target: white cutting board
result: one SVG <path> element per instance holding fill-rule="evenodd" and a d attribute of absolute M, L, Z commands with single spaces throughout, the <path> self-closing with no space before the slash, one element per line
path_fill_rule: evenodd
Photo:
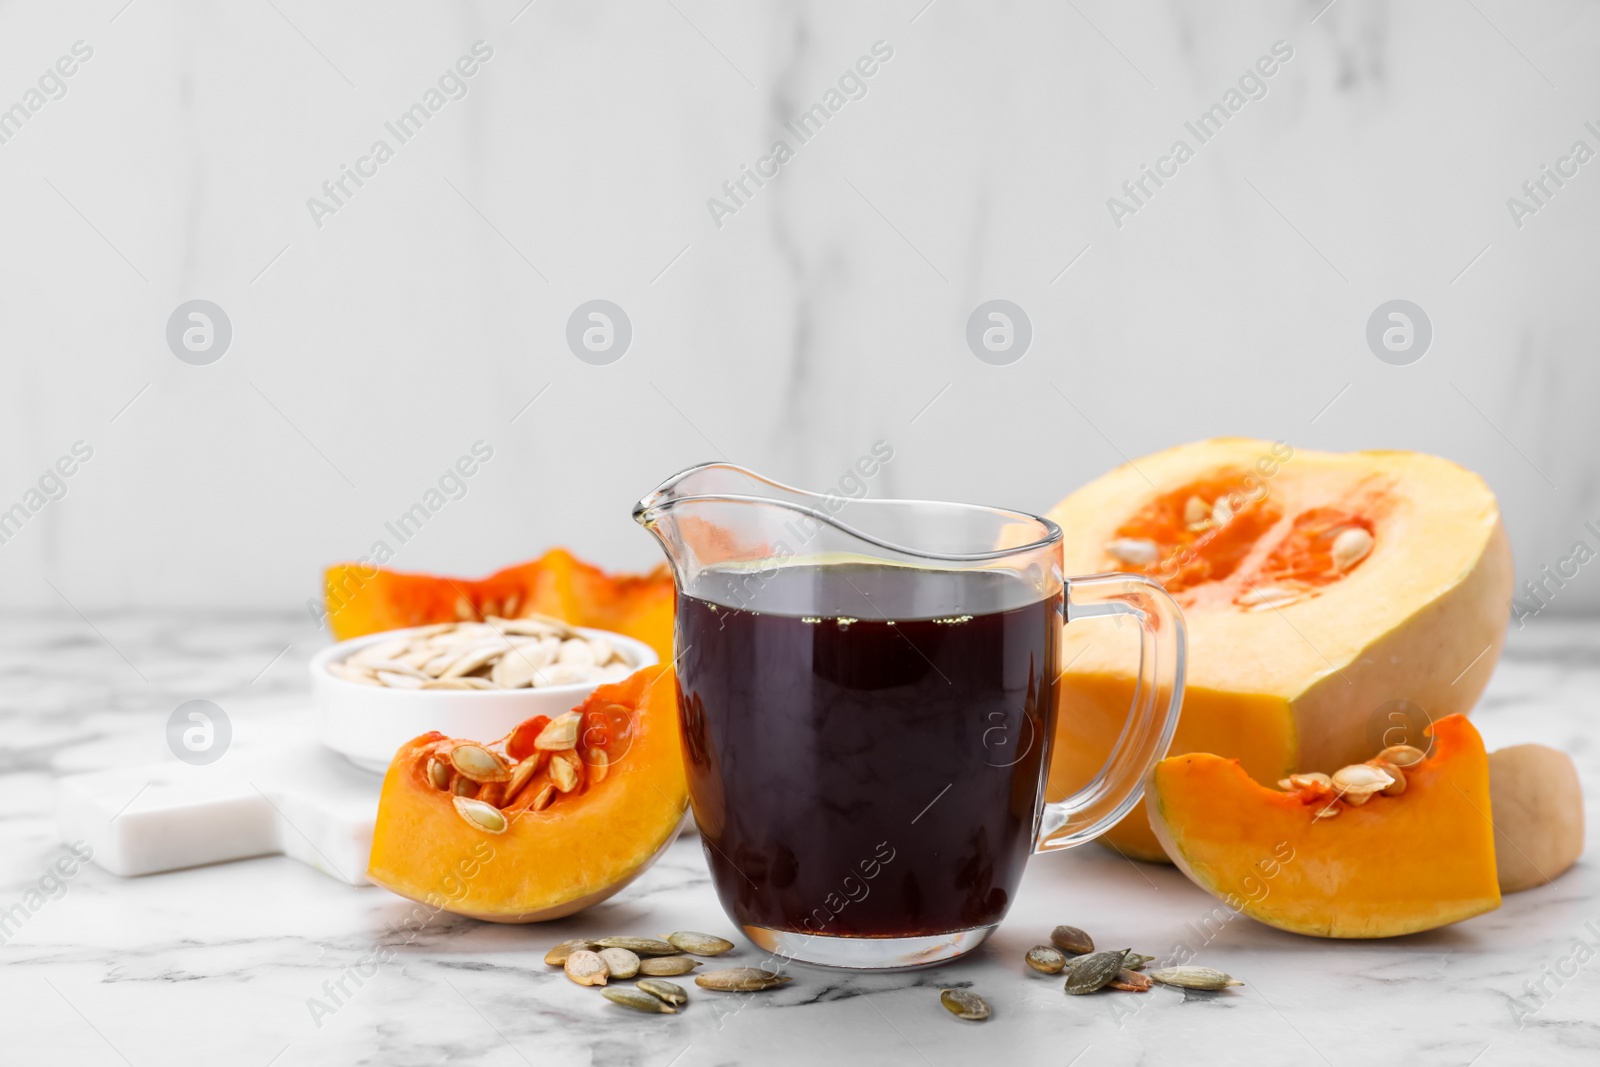
<path fill-rule="evenodd" d="M 264 855 L 285 854 L 351 885 L 369 885 L 366 875 L 382 777 L 359 768 L 308 739 L 229 754 L 211 765 L 193 766 L 177 761 L 72 775 L 58 780 L 57 825 L 63 842 L 85 841 L 93 848 L 93 862 L 117 876 L 137 876 Z"/>

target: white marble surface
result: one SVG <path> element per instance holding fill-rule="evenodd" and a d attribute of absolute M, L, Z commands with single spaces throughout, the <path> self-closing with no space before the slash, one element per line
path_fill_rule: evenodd
<path fill-rule="evenodd" d="M 1591 857 L 1551 886 L 1509 898 L 1498 911 L 1449 929 L 1386 941 L 1342 944 L 1298 938 L 1235 916 L 1202 947 L 1194 932 L 1216 903 L 1169 868 L 1134 865 L 1094 846 L 1034 860 L 1013 911 L 996 936 L 969 959 L 933 971 L 868 977 L 795 967 L 792 986 L 745 1000 L 691 989 L 692 1005 L 678 1017 L 641 1017 L 615 1008 L 541 964 L 545 948 L 566 936 L 728 929 L 692 835 L 620 896 L 575 918 L 533 927 L 500 927 L 442 915 L 411 938 L 392 930 L 410 905 L 377 888 L 353 889 L 281 856 L 124 881 L 89 865 L 0 945 L 0 995 L 6 1008 L 3 1062 L 159 1065 L 437 1064 L 544 1065 L 878 1064 L 1061 1063 L 1593 1064 L 1600 1055 L 1600 962 L 1590 962 L 1536 1005 L 1523 988 L 1569 958 L 1575 941 L 1600 944 L 1600 880 Z M 239 743 L 295 725 L 304 696 L 304 663 L 317 644 L 301 618 L 150 614 L 93 617 L 9 617 L 0 622 L 0 909 L 22 900 L 65 852 L 52 825 L 52 779 L 65 772 L 161 759 L 167 714 L 186 698 L 212 698 L 230 714 Z M 1600 823 L 1599 626 L 1542 619 L 1514 636 L 1475 720 L 1491 747 L 1536 740 L 1573 753 L 1589 790 L 1590 841 Z M 1172 991 L 1066 998 L 1058 981 L 1026 973 L 1019 957 L 1060 921 L 1085 926 L 1105 945 L 1168 955 L 1182 941 L 1249 984 L 1220 997 Z M 307 1002 L 384 947 L 396 954 L 318 1025 Z M 937 1005 L 938 987 L 965 984 L 990 999 L 995 1017 L 981 1026 L 956 1022 Z M 757 950 L 742 943 L 735 960 L 757 962 Z"/>

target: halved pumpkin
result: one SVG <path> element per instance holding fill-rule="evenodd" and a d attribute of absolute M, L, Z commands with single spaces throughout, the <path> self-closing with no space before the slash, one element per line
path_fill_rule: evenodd
<path fill-rule="evenodd" d="M 550 615 L 577 626 L 593 627 L 632 636 L 650 645 L 663 660 L 671 660 L 675 598 L 674 582 L 664 566 L 642 575 L 611 575 L 557 548 L 530 562 L 509 567 L 479 580 L 397 572 L 362 563 L 340 563 L 326 569 L 324 579 L 326 617 L 335 641 L 387 630 L 457 620 L 480 620 L 490 615 L 513 618 L 534 614 Z"/>
<path fill-rule="evenodd" d="M 1152 770 L 1148 792 L 1154 830 L 1167 852 L 1189 878 L 1234 908 L 1264 923 L 1297 933 L 1338 938 L 1385 937 L 1428 930 L 1492 910 L 1500 905 L 1489 784 L 1489 765 L 1481 738 L 1465 717 L 1456 714 L 1433 723 L 1431 756 L 1398 772 L 1404 780 L 1398 796 L 1374 795 L 1353 806 L 1327 792 L 1280 792 L 1255 783 L 1238 761 L 1204 753 L 1167 757 Z"/>
<path fill-rule="evenodd" d="M 1238 759 L 1256 780 L 1274 781 L 1290 773 L 1358 762 L 1388 743 L 1416 743 L 1427 720 L 1471 710 L 1488 681 L 1505 636 L 1512 588 L 1511 555 L 1495 497 L 1479 476 L 1441 458 L 1396 450 L 1339 454 L 1296 450 L 1285 444 L 1232 437 L 1176 447 L 1122 466 L 1069 496 L 1049 514 L 1063 528 L 1066 572 L 1136 571 L 1160 580 L 1184 609 L 1189 637 L 1188 687 L 1171 753 L 1201 751 Z M 1120 734 L 1136 680 L 1137 644 L 1094 622 L 1067 626 L 1049 797 L 1057 799 L 1089 781 Z M 1141 806 L 1104 837 L 1104 842 L 1137 859 L 1165 860 Z"/>
<path fill-rule="evenodd" d="M 479 744 L 429 732 L 402 746 L 387 771 L 380 796 L 368 874 L 373 882 L 429 906 L 489 921 L 516 923 L 561 918 L 610 897 L 643 872 L 675 838 L 688 802 L 679 738 L 675 680 L 669 667 L 656 664 L 619 683 L 600 686 L 583 704 L 555 720 L 535 716 L 495 743 Z"/>

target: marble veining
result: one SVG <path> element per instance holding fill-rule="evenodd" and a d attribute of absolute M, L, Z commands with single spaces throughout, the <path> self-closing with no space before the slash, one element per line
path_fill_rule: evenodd
<path fill-rule="evenodd" d="M 1372 942 L 1326 942 L 1290 936 L 1229 913 L 1171 869 L 1133 864 L 1095 846 L 1035 859 L 1005 924 L 973 957 L 931 971 L 857 975 L 792 965 L 793 983 L 769 994 L 717 995 L 691 987 L 691 1006 L 677 1017 L 640 1017 L 615 1008 L 541 963 L 545 948 L 562 938 L 612 932 L 655 936 L 679 928 L 733 933 L 716 902 L 697 839 L 690 833 L 621 895 L 577 917 L 532 927 L 495 926 L 440 913 L 413 930 L 402 925 L 411 905 L 377 888 L 353 889 L 279 856 L 124 881 L 86 865 L 4 938 L 0 984 L 10 1011 L 7 1063 L 70 1055 L 89 1064 L 513 1064 L 672 1067 L 732 1063 L 884 1063 L 941 1067 L 978 1061 L 1231 1064 L 1253 1057 L 1296 1063 L 1591 1064 L 1600 1050 L 1600 965 L 1575 960 L 1575 945 L 1600 946 L 1600 881 L 1587 861 L 1549 886 L 1508 898 L 1497 912 L 1429 934 Z M 161 759 L 165 715 L 182 700 L 205 695 L 230 713 L 239 739 L 303 713 L 305 663 L 319 642 L 296 616 L 130 614 L 94 620 L 119 655 L 77 617 L 12 616 L 0 622 L 1 719 L 7 734 L 0 751 L 0 909 L 22 900 L 65 852 L 51 824 L 50 778 L 65 772 Z M 1541 619 L 1513 636 L 1475 719 L 1491 747 L 1534 740 L 1573 751 L 1587 782 L 1600 770 L 1592 706 L 1600 673 L 1600 624 Z M 1020 956 L 1060 921 L 1085 926 L 1107 947 L 1131 946 L 1165 958 L 1183 946 L 1248 983 L 1225 996 L 1169 990 L 1075 998 L 1023 967 Z M 956 1022 L 936 1002 L 940 987 L 972 988 L 991 1001 L 995 1017 L 980 1026 Z M 744 941 L 729 962 L 756 964 L 764 955 Z"/>

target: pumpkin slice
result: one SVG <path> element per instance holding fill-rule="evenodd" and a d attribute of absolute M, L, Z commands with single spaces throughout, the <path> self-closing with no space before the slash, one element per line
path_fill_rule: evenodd
<path fill-rule="evenodd" d="M 553 720 L 541 715 L 526 721 L 501 740 L 485 744 L 426 733 L 401 746 L 385 776 L 375 825 L 368 877 L 399 895 L 445 910 L 497 923 L 535 922 L 563 917 L 612 896 L 644 871 L 675 839 L 688 800 L 678 733 L 675 680 L 669 667 L 658 665 L 641 670 L 622 682 L 599 686 L 582 705 Z"/>
<path fill-rule="evenodd" d="M 648 643 L 663 661 L 670 661 L 675 600 L 674 582 L 664 566 L 642 575 L 610 575 L 558 548 L 535 560 L 507 568 L 479 580 L 397 572 L 362 563 L 341 563 L 328 568 L 324 576 L 325 610 L 333 638 L 340 641 L 381 631 L 452 621 L 480 621 L 489 616 L 515 618 L 535 614 L 553 616 L 571 624 L 622 633 Z"/>
<path fill-rule="evenodd" d="M 1155 834 L 1186 876 L 1237 910 L 1267 924 L 1296 933 L 1335 938 L 1387 937 L 1432 929 L 1492 910 L 1500 904 L 1487 758 L 1481 738 L 1465 717 L 1453 714 L 1432 724 L 1432 755 L 1396 772 L 1404 780 L 1397 795 L 1351 795 L 1354 805 L 1313 783 L 1293 792 L 1274 791 L 1253 781 L 1239 761 L 1205 753 L 1164 758 L 1153 770 L 1147 791 Z"/>
<path fill-rule="evenodd" d="M 1171 753 L 1208 752 L 1238 759 L 1258 781 L 1357 762 L 1390 743 L 1417 743 L 1428 720 L 1471 710 L 1486 685 L 1503 643 L 1512 591 L 1511 555 L 1495 497 L 1479 476 L 1441 458 L 1409 452 L 1320 453 L 1265 441 L 1222 438 L 1173 448 L 1122 466 L 1069 496 L 1049 514 L 1063 529 L 1066 572 L 1136 571 L 1161 581 L 1184 609 L 1189 637 L 1188 686 Z M 1049 797 L 1056 800 L 1089 781 L 1120 734 L 1136 681 L 1137 644 L 1098 625 L 1067 626 Z M 1165 860 L 1141 806 L 1104 837 L 1106 843 L 1137 859 Z"/>

